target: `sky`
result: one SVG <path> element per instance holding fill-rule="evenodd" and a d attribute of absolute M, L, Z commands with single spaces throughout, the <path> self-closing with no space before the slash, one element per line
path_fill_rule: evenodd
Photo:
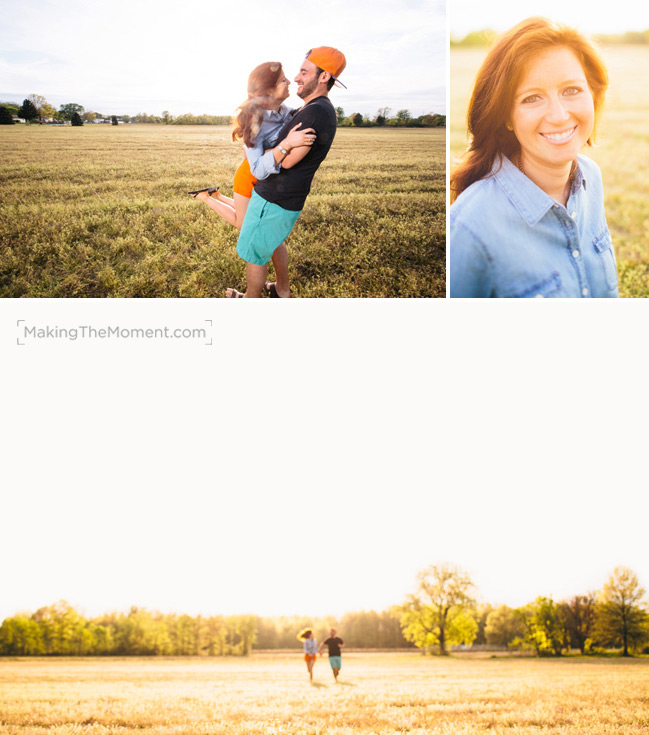
<path fill-rule="evenodd" d="M 3 339 L 0 514 L 2 518 L 0 618 L 65 599 L 87 616 L 136 606 L 177 613 L 339 616 L 350 610 L 385 610 L 414 592 L 417 572 L 433 563 L 452 562 L 470 574 L 478 602 L 520 606 L 543 594 L 559 600 L 601 588 L 616 565 L 628 566 L 649 588 L 649 560 L 642 524 L 649 510 L 646 488 L 645 365 L 642 306 L 594 304 L 587 310 L 568 301 L 546 309 L 427 300 L 308 300 L 268 315 L 266 302 L 236 311 L 223 300 L 16 300 L 0 303 L 0 332 Z M 197 327 L 210 318 L 212 343 L 40 340 L 17 346 L 17 320 L 36 326 Z"/>
<path fill-rule="evenodd" d="M 503 32 L 527 17 L 540 16 L 577 27 L 583 32 L 593 34 L 623 33 L 627 31 L 644 31 L 649 29 L 649 6 L 645 3 L 639 3 L 635 0 L 619 0 L 613 5 L 607 3 L 579 2 L 568 3 L 563 0 L 522 0 L 485 3 L 478 0 L 448 0 L 448 10 L 450 33 L 453 38 L 459 40 L 470 32 L 486 29 Z"/>
<path fill-rule="evenodd" d="M 348 114 L 359 112 L 373 117 L 379 108 L 408 109 L 415 116 L 432 112 L 445 114 L 445 5 L 443 0 L 410 0 L 400 3 L 378 0 L 369 6 L 365 0 L 331 0 L 327 3 L 250 0 L 246 3 L 180 3 L 175 0 L 112 0 L 108 3 L 73 0 L 61 3 L 50 0 L 26 0 L 20 3 L 0 0 L 2 19 L 0 31 L 0 101 L 21 101 L 29 94 L 40 94 L 56 107 L 73 101 L 102 114 L 171 113 L 230 115 L 245 98 L 248 74 L 259 63 L 274 60 L 282 62 L 289 79 L 293 79 L 308 49 L 322 45 L 338 47 L 346 56 L 348 66 L 341 77 L 348 90 L 335 88 L 330 98 Z M 293 83 L 288 105 L 300 106 Z"/>

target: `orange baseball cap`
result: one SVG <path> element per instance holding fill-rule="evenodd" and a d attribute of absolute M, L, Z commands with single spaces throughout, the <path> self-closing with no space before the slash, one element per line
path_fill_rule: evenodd
<path fill-rule="evenodd" d="M 346 60 L 344 54 L 335 48 L 323 46 L 311 49 L 307 53 L 305 58 L 313 63 L 320 68 L 330 73 L 337 86 L 347 87 L 339 81 L 338 76 L 342 73 L 346 66 Z"/>

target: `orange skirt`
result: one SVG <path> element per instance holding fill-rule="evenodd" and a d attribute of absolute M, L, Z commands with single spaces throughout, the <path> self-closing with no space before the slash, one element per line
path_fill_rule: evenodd
<path fill-rule="evenodd" d="M 251 198 L 254 185 L 257 183 L 257 179 L 252 175 L 248 161 L 245 157 L 235 173 L 233 188 L 234 192 L 247 198 Z"/>

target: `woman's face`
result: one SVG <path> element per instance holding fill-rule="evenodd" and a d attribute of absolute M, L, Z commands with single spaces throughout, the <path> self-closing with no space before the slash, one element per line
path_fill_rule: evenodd
<path fill-rule="evenodd" d="M 562 167 L 574 160 L 591 135 L 594 125 L 594 102 L 582 65 L 572 50 L 567 47 L 557 47 L 540 53 L 531 60 L 516 90 L 510 124 L 521 146 L 523 160 L 545 166 Z"/>
<path fill-rule="evenodd" d="M 283 72 L 276 86 L 273 91 L 273 96 L 277 101 L 282 102 L 289 97 L 289 81 L 286 77 Z"/>

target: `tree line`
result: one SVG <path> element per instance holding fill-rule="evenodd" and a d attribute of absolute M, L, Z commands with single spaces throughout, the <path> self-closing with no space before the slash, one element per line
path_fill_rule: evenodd
<path fill-rule="evenodd" d="M 640 653 L 649 654 L 649 613 L 645 590 L 640 585 L 634 572 L 624 567 L 616 567 L 601 590 L 579 594 L 557 603 L 551 597 L 541 596 L 518 609 L 503 605 L 495 608 L 490 605 L 476 606 L 473 594 L 474 587 L 469 575 L 452 565 L 440 564 L 431 566 L 419 573 L 417 589 L 397 611 L 405 638 L 424 651 L 446 655 L 451 646 L 493 645 L 519 651 L 531 651 L 540 656 L 561 656 L 576 648 L 582 654 L 604 653 L 612 648 L 620 650 L 623 656 Z"/>
<path fill-rule="evenodd" d="M 296 634 L 301 628 L 312 627 L 317 640 L 325 640 L 331 626 L 338 628 L 349 648 L 382 649 L 418 648 L 427 653 L 448 654 L 452 647 L 493 646 L 510 650 L 532 652 L 539 656 L 561 656 L 577 649 L 581 654 L 600 654 L 617 648 L 623 656 L 649 652 L 649 613 L 645 593 L 633 571 L 617 566 L 601 589 L 580 594 L 556 603 L 551 597 L 541 596 L 521 607 L 478 605 L 474 598 L 475 588 L 468 574 L 451 564 L 436 564 L 419 572 L 416 590 L 406 601 L 383 612 L 365 611 L 347 613 L 342 618 L 264 617 L 249 615 L 207 617 L 160 613 L 137 607 L 88 619 L 64 600 L 31 613 L 21 613 L 5 619 L 0 626 L 0 655 L 210 655 L 247 655 L 253 650 L 299 649 Z"/>
<path fill-rule="evenodd" d="M 142 112 L 135 115 L 105 115 L 99 112 L 88 110 L 78 103 L 67 103 L 56 110 L 41 95 L 31 94 L 23 101 L 22 105 L 6 102 L 0 103 L 0 124 L 14 124 L 14 116 L 25 120 L 29 123 L 34 122 L 52 121 L 61 123 L 70 122 L 74 125 L 82 125 L 87 122 L 93 123 L 99 120 L 109 120 L 115 125 L 125 123 L 183 125 L 230 125 L 233 119 L 229 116 L 201 115 L 197 116 L 189 113 L 178 116 L 171 115 L 168 111 L 163 111 L 161 116 L 152 115 Z M 446 116 L 433 113 L 414 117 L 408 109 L 399 110 L 393 117 L 389 107 L 380 108 L 373 117 L 356 112 L 347 116 L 342 107 L 336 107 L 336 113 L 339 127 L 370 127 L 377 126 L 400 127 L 445 127 Z"/>
<path fill-rule="evenodd" d="M 168 655 L 201 656 L 247 655 L 253 650 L 300 648 L 296 632 L 307 626 L 313 628 L 317 640 L 325 640 L 332 625 L 345 631 L 345 641 L 348 647 L 394 649 L 414 647 L 413 643 L 404 639 L 398 620 L 391 611 L 377 613 L 373 611 L 349 613 L 339 620 L 329 618 L 283 617 L 267 618 L 251 615 L 205 617 L 162 613 L 134 607 L 127 613 L 114 613 L 87 619 L 65 600 L 42 608 L 32 614 L 22 613 L 5 619 L 0 627 L 0 655 L 91 656 L 114 655 L 129 656 Z"/>

